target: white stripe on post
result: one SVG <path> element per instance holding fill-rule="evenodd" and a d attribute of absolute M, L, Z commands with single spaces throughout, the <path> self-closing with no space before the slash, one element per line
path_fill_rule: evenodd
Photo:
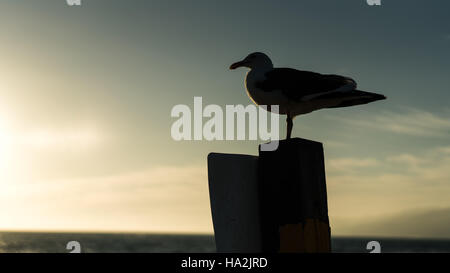
<path fill-rule="evenodd" d="M 262 252 L 261 235 L 258 188 L 258 156 L 228 154 L 212 153 L 208 155 L 208 174 L 211 208 L 214 227 L 216 246 L 217 252 L 224 253 L 241 253 Z"/>

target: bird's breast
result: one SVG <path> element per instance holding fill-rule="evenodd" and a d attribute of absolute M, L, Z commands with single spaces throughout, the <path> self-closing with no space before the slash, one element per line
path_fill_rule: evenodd
<path fill-rule="evenodd" d="M 252 73 L 254 71 L 250 71 L 247 75 L 245 82 L 247 93 L 250 98 L 255 104 L 260 105 L 279 105 L 280 114 L 284 114 L 287 110 L 286 108 L 288 104 L 288 100 L 281 90 L 275 90 L 265 91 L 258 87 L 258 83 L 264 82 L 265 78 L 264 74 Z"/>

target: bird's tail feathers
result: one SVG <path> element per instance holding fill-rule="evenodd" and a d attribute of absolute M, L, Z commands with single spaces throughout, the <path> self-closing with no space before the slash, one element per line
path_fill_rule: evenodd
<path fill-rule="evenodd" d="M 335 96 L 343 99 L 336 105 L 331 106 L 326 108 L 332 108 L 347 107 L 357 105 L 365 104 L 380 100 L 385 100 L 386 96 L 380 94 L 363 91 L 357 90 L 352 90 L 354 91 L 346 92 L 339 92 L 340 94 L 336 93 L 332 94 Z M 331 97 L 327 98 L 331 100 Z M 327 99 L 325 98 L 320 98 L 323 99 Z"/>

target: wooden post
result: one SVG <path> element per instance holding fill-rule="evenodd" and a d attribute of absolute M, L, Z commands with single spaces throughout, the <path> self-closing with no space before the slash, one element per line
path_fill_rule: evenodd
<path fill-rule="evenodd" d="M 323 148 L 321 143 L 303 139 L 295 138 L 293 139 L 280 141 L 278 149 L 274 151 L 262 151 L 260 146 L 259 156 L 221 154 L 213 153 L 208 156 L 208 175 L 211 205 L 217 251 L 230 253 L 237 252 L 330 252 L 331 248 L 327 204 Z"/>
<path fill-rule="evenodd" d="M 280 141 L 278 149 L 274 151 L 259 151 L 259 167 L 260 197 L 262 229 L 262 246 L 263 252 L 331 252 L 330 231 L 328 213 L 323 148 L 321 143 L 299 138 Z"/>
<path fill-rule="evenodd" d="M 214 226 L 215 239 L 217 252 L 224 253 L 250 253 L 261 252 L 261 234 L 258 187 L 258 156 L 228 154 L 212 153 L 208 155 L 208 176 L 212 217 Z"/>

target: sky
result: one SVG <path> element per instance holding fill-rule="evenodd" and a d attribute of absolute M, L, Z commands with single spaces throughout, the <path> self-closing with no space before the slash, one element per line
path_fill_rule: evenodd
<path fill-rule="evenodd" d="M 259 141 L 174 141 L 170 133 L 174 119 L 170 114 L 174 105 L 183 104 L 193 107 L 194 96 L 202 96 L 204 105 L 251 104 L 244 87 L 245 70 L 228 71 L 229 65 L 255 51 L 262 51 L 270 56 L 275 66 L 349 76 L 357 80 L 359 89 L 384 94 L 389 99 L 367 105 L 340 109 L 321 110 L 295 119 L 293 135 L 322 142 L 325 150 L 329 212 L 332 234 L 343 236 L 366 236 L 450 237 L 450 107 L 447 103 L 450 99 L 450 2 L 442 0 L 428 1 L 409 0 L 383 1 L 381 6 L 368 6 L 364 0 L 338 1 L 270 1 L 266 0 L 250 1 L 153 1 L 83 0 L 80 7 L 69 7 L 64 0 L 23 1 L 3 0 L 0 4 L 0 205 L 0 230 L 22 230 L 202 233 L 213 233 L 209 201 L 206 159 L 209 152 L 235 153 L 257 155 Z M 285 125 L 281 121 L 280 135 L 284 137 Z"/>

